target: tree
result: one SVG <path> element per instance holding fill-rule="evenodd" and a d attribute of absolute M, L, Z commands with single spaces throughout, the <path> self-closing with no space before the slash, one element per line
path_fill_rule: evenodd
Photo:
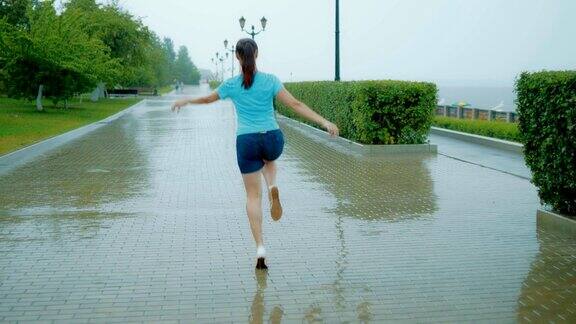
<path fill-rule="evenodd" d="M 98 38 L 109 47 L 111 57 L 117 59 L 121 66 L 118 84 L 122 86 L 162 86 L 170 83 L 174 77 L 174 66 L 175 57 L 173 41 L 168 38 L 162 40 L 139 20 L 121 8 L 115 1 L 105 5 L 98 5 L 95 0 L 71 0 L 66 3 L 64 14 L 73 13 L 81 17 L 83 28 L 85 32 Z"/>
<path fill-rule="evenodd" d="M 29 7 L 38 6 L 38 0 L 0 0 L 0 19 L 4 18 L 6 22 L 12 25 L 17 26 L 24 26 L 28 25 L 28 18 L 26 14 Z"/>
<path fill-rule="evenodd" d="M 163 48 L 166 54 L 168 59 L 172 62 L 174 62 L 176 59 L 176 53 L 174 48 L 174 44 L 171 38 L 165 37 L 163 40 Z"/>
<path fill-rule="evenodd" d="M 8 96 L 16 98 L 34 98 L 37 93 L 52 99 L 55 105 L 61 100 L 66 101 L 76 93 L 84 92 L 95 86 L 98 80 L 114 81 L 116 77 L 115 72 L 119 67 L 118 62 L 110 58 L 108 49 L 98 38 L 92 37 L 82 31 L 78 17 L 73 15 L 58 15 L 55 10 L 51 1 L 41 2 L 36 8 L 29 8 L 26 15 L 29 22 L 29 28 L 24 28 L 7 23 L 6 20 L 0 21 L 0 60 L 3 64 L 3 78 Z M 38 109 L 43 109 L 39 104 Z"/>
<path fill-rule="evenodd" d="M 175 63 L 176 75 L 179 80 L 187 84 L 199 84 L 200 74 L 198 70 L 189 57 L 188 50 L 186 46 L 180 46 Z"/>
<path fill-rule="evenodd" d="M 175 69 L 176 54 L 173 41 L 169 37 L 164 37 L 162 42 L 162 46 L 164 53 L 166 64 L 165 70 L 167 70 L 166 84 L 172 83 L 176 77 L 176 67 Z"/>
<path fill-rule="evenodd" d="M 65 9 L 68 10 L 78 10 L 92 13 L 100 9 L 100 7 L 96 2 L 95 0 L 70 0 L 65 3 Z"/>
<path fill-rule="evenodd" d="M 0 0 L 0 20 L 1 20 L 11 25 L 23 27 L 28 27 L 28 21 L 26 13 L 28 8 L 33 6 L 37 4 L 37 0 Z M 0 93 L 5 93 L 5 86 L 2 80 L 6 76 L 5 69 L 5 63 L 0 56 Z"/>
<path fill-rule="evenodd" d="M 111 57 L 118 60 L 121 66 L 119 71 L 120 77 L 118 83 L 129 86 L 138 85 L 142 82 L 149 83 L 150 79 L 150 68 L 147 61 L 148 48 L 152 42 L 153 34 L 149 29 L 127 12 L 123 10 L 114 2 L 104 6 L 98 5 L 95 0 L 72 0 L 66 3 L 63 15 L 70 15 L 78 17 L 81 21 L 81 27 L 84 32 L 99 39 L 109 48 Z"/>
<path fill-rule="evenodd" d="M 154 69 L 157 81 L 156 85 L 166 85 L 172 83 L 174 79 L 174 63 L 176 54 L 173 49 L 173 44 L 171 47 L 167 47 L 166 40 L 172 41 L 168 38 L 164 38 L 162 41 L 158 37 L 154 37 L 154 45 L 152 48 L 150 55 L 150 63 L 153 68 Z"/>
<path fill-rule="evenodd" d="M 99 82 L 126 87 L 153 86 L 163 86 L 169 84 L 176 78 L 187 83 L 198 83 L 199 73 L 190 59 L 186 48 L 181 48 L 178 56 L 174 50 L 174 44 L 170 38 L 161 39 L 138 19 L 120 7 L 116 0 L 102 6 L 95 0 L 68 0 L 59 14 L 54 8 L 54 1 L 22 0 L 0 0 L 0 89 L 13 97 L 33 98 L 35 93 L 43 94 L 57 101 L 69 98 L 73 93 L 85 91 Z"/>

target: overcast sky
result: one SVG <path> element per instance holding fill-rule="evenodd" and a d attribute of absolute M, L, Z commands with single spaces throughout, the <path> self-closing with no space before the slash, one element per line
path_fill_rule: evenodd
<path fill-rule="evenodd" d="M 441 85 L 512 85 L 515 77 L 523 70 L 576 69 L 576 0 L 340 0 L 341 18 L 341 76 L 343 80 L 372 79 L 394 79 L 435 81 Z M 177 0 L 120 0 L 120 4 L 145 22 L 152 29 L 160 35 L 172 38 L 177 45 L 186 45 L 195 64 L 201 68 L 215 69 L 209 58 L 223 49 L 223 40 L 227 39 L 234 43 L 240 38 L 247 36 L 240 31 L 238 20 L 243 15 L 247 20 L 247 26 L 254 24 L 259 29 L 262 15 L 268 19 L 267 30 L 256 37 L 260 50 L 258 65 L 260 70 L 274 73 L 284 81 L 315 80 L 329 80 L 334 78 L 334 0 L 221 0 L 217 1 Z"/>

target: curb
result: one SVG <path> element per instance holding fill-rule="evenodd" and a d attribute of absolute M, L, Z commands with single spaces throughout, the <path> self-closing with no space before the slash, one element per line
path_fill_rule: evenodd
<path fill-rule="evenodd" d="M 282 115 L 277 113 L 278 120 L 284 124 L 301 132 L 305 135 L 321 142 L 331 147 L 338 149 L 342 149 L 347 153 L 354 153 L 369 156 L 382 156 L 391 154 L 422 153 L 437 153 L 437 145 L 433 144 L 412 144 L 406 145 L 402 144 L 394 145 L 365 145 L 341 137 L 333 138 L 326 132 L 312 126 Z"/>
<path fill-rule="evenodd" d="M 537 225 L 563 232 L 570 234 L 576 235 L 576 219 L 573 219 L 561 214 L 556 213 L 552 211 L 539 208 L 537 212 Z"/>
<path fill-rule="evenodd" d="M 22 165 L 35 158 L 48 152 L 53 149 L 87 134 L 121 117 L 127 113 L 139 107 L 146 105 L 147 99 L 144 99 L 139 102 L 129 107 L 103 119 L 92 123 L 52 137 L 43 140 L 2 156 L 0 156 L 0 175 L 4 174 L 17 167 Z"/>
<path fill-rule="evenodd" d="M 524 146 L 522 144 L 514 142 L 498 139 L 488 137 L 474 134 L 470 134 L 462 132 L 436 127 L 431 127 L 430 133 L 433 134 L 440 135 L 457 139 L 473 143 L 478 144 L 509 151 L 520 154 L 523 154 L 523 150 Z"/>

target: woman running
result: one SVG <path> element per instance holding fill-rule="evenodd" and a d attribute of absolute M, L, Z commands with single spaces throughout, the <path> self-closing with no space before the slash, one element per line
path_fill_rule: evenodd
<path fill-rule="evenodd" d="M 254 40 L 247 38 L 238 41 L 236 47 L 236 57 L 239 61 L 242 69 L 242 75 L 231 78 L 222 83 L 213 93 L 204 97 L 180 100 L 174 103 L 172 111 L 177 111 L 188 104 L 207 104 L 222 99 L 231 98 L 235 106 L 237 115 L 236 148 L 238 165 L 242 175 L 247 197 L 246 209 L 251 229 L 257 248 L 257 269 L 267 269 L 265 262 L 265 249 L 263 240 L 262 229 L 261 175 L 263 175 L 267 185 L 272 220 L 278 221 L 282 215 L 282 211 L 276 179 L 277 166 L 275 160 L 279 158 L 283 150 L 284 142 L 284 137 L 275 118 L 273 104 L 274 97 L 303 117 L 324 127 L 332 137 L 339 135 L 338 127 L 312 110 L 308 106 L 294 98 L 283 86 L 279 79 L 275 75 L 258 71 L 256 67 L 256 59 L 258 55 L 258 47 Z"/>

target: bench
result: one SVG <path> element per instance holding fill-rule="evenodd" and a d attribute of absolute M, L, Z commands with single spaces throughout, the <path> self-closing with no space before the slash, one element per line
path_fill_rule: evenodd
<path fill-rule="evenodd" d="M 136 88 L 138 93 L 138 95 L 154 96 L 158 96 L 158 92 L 157 88 L 153 87 L 138 87 L 140 88 Z"/>
<path fill-rule="evenodd" d="M 138 95 L 138 90 L 136 89 L 107 89 L 108 98 L 109 97 L 125 97 L 132 96 L 137 97 Z"/>
<path fill-rule="evenodd" d="M 108 89 L 107 92 L 109 97 L 125 97 L 132 96 L 136 97 L 140 95 L 141 96 L 158 96 L 158 93 L 157 88 L 152 88 L 141 87 L 137 88 L 115 89 Z"/>

